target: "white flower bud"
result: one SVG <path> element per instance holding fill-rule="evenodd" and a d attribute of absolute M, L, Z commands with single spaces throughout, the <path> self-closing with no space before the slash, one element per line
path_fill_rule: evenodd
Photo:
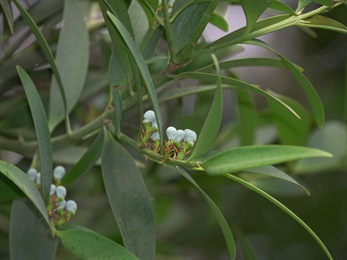
<path fill-rule="evenodd" d="M 76 214 L 75 213 L 77 210 L 77 205 L 75 201 L 71 200 L 70 200 L 66 202 L 66 209 L 68 212 L 72 212 L 72 214 Z"/>
<path fill-rule="evenodd" d="M 35 183 L 39 185 L 41 184 L 41 173 L 37 173 L 35 179 Z"/>
<path fill-rule="evenodd" d="M 53 173 L 55 181 L 56 180 L 60 180 L 64 177 L 65 173 L 66 172 L 64 167 L 60 166 L 58 166 L 54 169 Z"/>
<path fill-rule="evenodd" d="M 194 144 L 195 143 L 197 139 L 197 135 L 195 131 L 189 129 L 185 129 L 184 131 L 186 135 L 185 136 L 184 141 L 188 142 L 192 144 Z"/>
<path fill-rule="evenodd" d="M 174 140 L 177 134 L 177 131 L 175 127 L 170 126 L 170 128 L 169 126 L 166 130 L 166 132 L 168 139 L 169 140 Z"/>
<path fill-rule="evenodd" d="M 143 117 L 144 118 L 143 123 L 150 123 L 156 120 L 156 119 L 154 111 L 150 110 L 149 110 L 146 112 L 145 113 Z"/>
<path fill-rule="evenodd" d="M 59 210 L 63 210 L 66 206 L 66 202 L 67 201 L 63 200 L 56 204 L 58 206 L 57 209 Z"/>
<path fill-rule="evenodd" d="M 152 127 L 158 128 L 158 125 L 155 119 L 154 121 L 153 121 L 150 123 Z"/>
<path fill-rule="evenodd" d="M 180 141 L 184 140 L 186 134 L 185 133 L 183 130 L 179 129 L 180 130 L 177 130 L 175 138 L 176 143 L 177 142 L 182 142 Z"/>
<path fill-rule="evenodd" d="M 27 172 L 28 177 L 33 181 L 35 181 L 37 173 L 37 170 L 33 168 L 30 168 Z"/>
<path fill-rule="evenodd" d="M 155 141 L 159 139 L 160 139 L 159 132 L 154 132 L 151 136 L 151 138 Z"/>
<path fill-rule="evenodd" d="M 56 186 L 53 184 L 51 184 L 50 191 L 50 196 L 52 196 L 56 191 Z"/>
<path fill-rule="evenodd" d="M 56 186 L 56 192 L 55 192 L 57 196 L 58 197 L 64 199 L 67 193 L 66 188 L 62 186 L 58 186 L 57 188 Z"/>

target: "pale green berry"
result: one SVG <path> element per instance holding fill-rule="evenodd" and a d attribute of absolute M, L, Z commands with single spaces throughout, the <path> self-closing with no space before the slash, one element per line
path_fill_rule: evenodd
<path fill-rule="evenodd" d="M 143 123 L 150 123 L 156 120 L 156 119 L 154 111 L 150 110 L 149 110 L 146 112 L 145 113 L 143 117 L 144 118 Z"/>
<path fill-rule="evenodd" d="M 170 128 L 169 126 L 166 130 L 166 132 L 168 139 L 169 140 L 174 140 L 177 134 L 177 131 L 175 127 L 170 126 Z"/>
<path fill-rule="evenodd" d="M 66 209 L 67 211 L 73 213 L 71 214 L 75 214 L 75 213 L 77 210 L 77 205 L 75 201 L 71 200 L 70 200 L 66 202 Z"/>
<path fill-rule="evenodd" d="M 176 143 L 177 142 L 182 142 L 180 141 L 184 140 L 186 134 L 185 133 L 183 130 L 179 129 L 180 130 L 177 130 L 175 138 Z"/>
<path fill-rule="evenodd" d="M 54 169 L 53 173 L 55 181 L 56 180 L 61 180 L 65 174 L 65 172 L 66 172 L 64 167 L 60 166 L 58 166 Z"/>
<path fill-rule="evenodd" d="M 30 168 L 27 172 L 28 177 L 33 181 L 35 181 L 37 173 L 37 170 L 34 168 Z"/>
<path fill-rule="evenodd" d="M 54 195 L 56 191 L 56 186 L 53 184 L 51 184 L 50 191 L 50 196 Z"/>
<path fill-rule="evenodd" d="M 57 188 L 56 186 L 56 192 L 55 192 L 58 198 L 60 198 L 64 199 L 67 193 L 66 188 L 62 186 L 58 186 Z"/>

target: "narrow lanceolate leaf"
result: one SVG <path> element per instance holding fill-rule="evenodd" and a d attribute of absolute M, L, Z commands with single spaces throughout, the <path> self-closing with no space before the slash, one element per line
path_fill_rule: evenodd
<path fill-rule="evenodd" d="M 63 84 L 67 105 L 67 114 L 64 113 L 63 99 L 58 86 L 59 84 L 56 77 L 52 79 L 49 108 L 49 126 L 52 131 L 74 107 L 77 103 L 82 92 L 88 69 L 89 40 L 88 31 L 85 24 L 85 15 L 87 12 L 89 5 L 89 1 L 72 1 L 66 0 L 64 3 L 63 26 L 60 32 L 56 55 L 57 64 Z"/>
<path fill-rule="evenodd" d="M 331 157 L 331 154 L 317 149 L 293 146 L 267 145 L 260 145 L 256 146 L 248 146 L 240 147 L 218 153 L 201 162 L 201 165 L 209 175 L 219 175 L 229 173 L 233 173 L 258 167 L 276 164 L 304 158 L 315 157 Z"/>
<path fill-rule="evenodd" d="M 50 49 L 46 41 L 38 27 L 34 21 L 28 13 L 20 4 L 17 0 L 13 0 L 14 3 L 20 12 L 23 18 L 28 25 L 30 29 L 34 35 L 46 58 L 51 67 L 53 73 L 57 81 L 58 86 L 60 91 L 60 95 L 62 96 L 62 103 L 64 110 L 64 114 L 66 114 L 67 109 L 67 105 L 66 96 L 61 78 L 58 69 L 56 62 Z"/>
<path fill-rule="evenodd" d="M 115 123 L 116 133 L 118 137 L 120 136 L 121 132 L 121 125 L 123 110 L 122 101 L 120 91 L 118 88 L 114 88 L 113 91 L 113 101 L 115 109 Z"/>
<path fill-rule="evenodd" d="M 47 202 L 49 197 L 50 187 L 52 182 L 53 174 L 52 149 L 51 139 L 46 115 L 41 99 L 37 90 L 34 84 L 29 76 L 21 67 L 17 66 L 17 70 L 25 91 L 27 97 L 33 120 L 35 128 L 37 138 L 39 154 L 40 164 L 41 179 L 42 191 L 42 196 L 45 202 Z"/>
<path fill-rule="evenodd" d="M 287 5 L 277 0 L 274 1 L 273 0 L 269 7 L 282 12 L 292 15 L 296 15 L 293 9 Z"/>
<path fill-rule="evenodd" d="M 1 0 L 0 3 L 1 6 L 5 16 L 11 33 L 13 33 L 13 23 L 12 14 L 10 6 L 10 1 L 6 0 Z"/>
<path fill-rule="evenodd" d="M 105 135 L 105 140 L 102 155 L 102 173 L 106 191 L 114 216 L 120 229 L 125 247 L 140 258 L 146 260 L 154 259 L 155 253 L 155 232 L 154 219 L 148 193 L 140 172 L 137 167 L 133 159 L 126 149 L 113 138 L 110 133 L 106 130 Z"/>
<path fill-rule="evenodd" d="M 210 18 L 209 21 L 209 23 L 224 31 L 224 32 L 228 32 L 229 28 L 228 22 L 226 21 L 224 17 L 216 13 L 213 13 Z"/>
<path fill-rule="evenodd" d="M 309 191 L 302 185 L 297 182 L 297 181 L 287 174 L 280 170 L 275 167 L 271 166 L 262 166 L 264 167 L 255 168 L 247 170 L 245 171 L 248 172 L 263 175 L 276 178 L 289 182 L 298 186 L 303 189 L 306 193 L 308 195 L 310 195 Z"/>
<path fill-rule="evenodd" d="M 139 259 L 125 248 L 110 239 L 92 231 L 85 228 L 75 227 L 76 228 L 55 232 L 61 240 L 64 247 L 69 251 L 77 256 L 82 259 L 91 259 L 100 260 L 109 259 L 130 260 L 134 260 Z"/>
<path fill-rule="evenodd" d="M 247 22 L 245 34 L 251 31 L 254 25 L 260 16 L 269 6 L 273 0 L 250 1 L 249 1 L 250 0 L 240 0 L 243 10 L 246 17 L 246 22 Z"/>
<path fill-rule="evenodd" d="M 220 77 L 223 84 L 226 84 L 231 86 L 232 87 L 244 90 L 252 91 L 254 92 L 270 98 L 277 102 L 293 113 L 296 117 L 300 118 L 295 111 L 282 101 L 268 92 L 261 89 L 261 88 L 236 79 L 227 77 Z M 205 73 L 197 72 L 185 72 L 178 75 L 177 76 L 178 79 L 184 79 L 188 78 L 211 82 L 216 82 L 219 76 L 214 74 Z"/>
<path fill-rule="evenodd" d="M 20 169 L 13 165 L 4 161 L 0 161 L 0 172 L 17 186 L 29 199 L 34 205 L 47 223 L 48 225 L 50 224 L 46 207 L 38 190 L 36 186 L 32 180 L 23 172 Z"/>
<path fill-rule="evenodd" d="M 64 177 L 62 180 L 62 184 L 65 185 L 69 184 L 76 180 L 81 176 L 87 172 L 97 161 L 100 158 L 103 145 L 104 136 L 103 131 L 101 131 L 93 143 L 89 148 L 88 150 L 82 157 Z"/>
<path fill-rule="evenodd" d="M 223 233 L 228 249 L 230 256 L 231 259 L 234 259 L 236 255 L 236 250 L 234 238 L 229 226 L 223 215 L 217 206 L 213 201 L 201 188 L 195 181 L 185 170 L 179 168 L 178 173 L 185 178 L 190 182 L 199 190 L 211 209 L 217 220 Z"/>
<path fill-rule="evenodd" d="M 230 174 L 226 174 L 225 176 L 239 183 L 249 189 L 254 191 L 268 200 L 274 204 L 285 212 L 296 221 L 313 237 L 323 250 L 328 257 L 328 258 L 332 260 L 333 258 L 324 244 L 321 240 L 309 226 L 300 218 L 293 212 L 280 202 L 269 194 L 250 183 L 234 175 Z"/>
<path fill-rule="evenodd" d="M 211 56 L 214 60 L 217 71 L 217 84 L 212 103 L 210 109 L 203 126 L 198 136 L 198 139 L 196 143 L 195 147 L 191 156 L 191 158 L 195 158 L 203 156 L 212 146 L 218 133 L 221 121 L 222 115 L 222 92 L 221 81 L 219 67 L 217 59 L 215 55 Z"/>
<path fill-rule="evenodd" d="M 316 91 L 310 82 L 302 72 L 302 71 L 298 69 L 298 66 L 294 64 L 286 58 L 277 52 L 269 46 L 263 42 L 258 40 L 246 41 L 247 45 L 248 44 L 256 45 L 264 48 L 276 54 L 282 61 L 284 65 L 292 74 L 296 79 L 305 93 L 307 97 L 312 108 L 315 119 L 318 126 L 322 127 L 324 123 L 324 109 L 321 101 Z"/>
<path fill-rule="evenodd" d="M 318 28 L 335 31 L 341 33 L 347 34 L 347 26 L 333 19 L 319 15 L 317 15 L 308 19 L 299 21 L 299 26 L 314 28 Z"/>
<path fill-rule="evenodd" d="M 12 207 L 10 223 L 10 259 L 37 259 L 54 260 L 59 240 L 54 238 L 47 225 L 42 219 L 42 217 L 32 203 L 24 199 L 14 200 Z"/>
<path fill-rule="evenodd" d="M 156 119 L 158 124 L 158 128 L 161 142 L 163 142 L 163 138 L 162 121 L 159 105 L 154 85 L 150 74 L 148 68 L 142 55 L 136 44 L 129 33 L 120 21 L 112 13 L 108 12 L 108 15 L 116 28 L 123 38 L 128 48 L 138 67 L 143 80 L 154 111 L 156 115 Z"/>

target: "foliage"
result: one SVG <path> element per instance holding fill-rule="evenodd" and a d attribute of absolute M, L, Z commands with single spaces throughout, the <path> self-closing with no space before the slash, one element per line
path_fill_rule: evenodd
<path fill-rule="evenodd" d="M 231 180 L 263 196 L 299 223 L 318 244 L 329 259 L 333 259 L 328 249 L 316 233 L 296 214 L 269 193 L 279 183 L 271 184 L 274 179 L 298 187 L 309 194 L 309 190 L 288 173 L 304 173 L 314 169 L 309 160 L 323 161 L 322 169 L 343 169 L 347 152 L 341 149 L 336 160 L 328 160 L 332 153 L 305 146 L 314 124 L 323 127 L 325 117 L 322 101 L 301 67 L 294 63 L 264 42 L 260 37 L 288 27 L 296 26 L 309 33 L 318 28 L 347 34 L 347 26 L 325 15 L 330 11 L 346 8 L 345 1 L 318 1 L 298 0 L 296 11 L 278 0 L 260 1 L 153 0 L 113 1 L 38 1 L 30 7 L 17 0 L 0 2 L 6 30 L 0 40 L 6 47 L 1 59 L 0 96 L 0 135 L 1 149 L 15 153 L 20 162 L 10 163 L 0 157 L 0 185 L 6 195 L 0 198 L 10 206 L 9 251 L 12 258 L 52 259 L 60 255 L 61 247 L 83 259 L 111 259 L 116 255 L 118 259 L 153 259 L 160 256 L 167 257 L 175 250 L 163 242 L 155 230 L 174 206 L 164 198 L 168 195 L 184 194 L 192 188 L 196 189 L 206 201 L 220 228 L 225 241 L 224 251 L 233 260 L 236 256 L 236 242 L 240 243 L 244 256 L 255 257 L 241 229 L 227 217 L 215 199 L 204 191 L 203 186 L 210 190 L 216 182 L 226 184 Z M 295 100 L 237 78 L 234 68 L 251 66 L 283 68 L 292 74 L 308 100 L 309 110 Z M 228 24 L 220 11 L 221 6 L 233 6 L 240 5 L 246 18 L 246 25 L 212 42 L 205 41 L 203 33 L 208 23 L 228 32 Z M 260 57 L 236 59 L 231 56 L 242 50 L 241 45 L 265 49 L 276 58 Z M 100 219 L 105 211 L 113 214 L 105 231 L 93 232 L 84 217 L 92 215 L 92 219 Z M 277 142 L 271 141 L 260 144 L 256 142 L 256 136 L 263 128 L 265 124 L 277 128 Z M 182 116 L 187 98 L 196 97 L 195 113 L 186 120 Z M 268 103 L 267 112 L 260 111 L 255 105 L 252 93 L 265 97 Z M 108 210 L 101 212 L 92 209 L 91 202 L 93 197 L 99 197 Z M 222 118 L 226 110 L 235 110 L 239 115 L 231 123 Z M 78 212 L 74 202 L 65 202 L 66 189 L 67 185 L 78 203 Z M 237 105 L 229 105 L 223 95 L 230 92 L 236 96 Z M 68 173 L 58 175 L 59 168 L 52 165 L 64 165 Z M 16 7 L 21 16 L 15 18 L 10 11 Z M 273 14 L 263 19 L 259 17 L 268 13 Z M 40 173 L 30 174 L 36 168 Z M 171 178 L 175 184 L 170 189 Z M 227 148 L 219 149 L 221 143 Z M 190 183 L 189 189 L 183 179 Z M 313 3 L 314 8 L 306 8 Z"/>

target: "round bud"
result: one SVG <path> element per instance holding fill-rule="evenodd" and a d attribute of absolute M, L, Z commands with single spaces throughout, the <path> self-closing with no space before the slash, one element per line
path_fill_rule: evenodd
<path fill-rule="evenodd" d="M 169 126 L 166 130 L 166 134 L 168 138 L 168 140 L 174 140 L 177 134 L 177 131 L 175 127 L 170 126 L 170 128 Z"/>
<path fill-rule="evenodd" d="M 66 209 L 68 212 L 72 212 L 74 215 L 77 210 L 77 205 L 75 201 L 71 200 L 70 200 L 68 201 L 67 201 L 66 205 Z"/>
<path fill-rule="evenodd" d="M 58 166 L 54 169 L 53 173 L 54 177 L 54 179 L 59 180 L 61 180 L 65 174 L 65 172 L 66 172 L 64 167 L 60 166 Z"/>
<path fill-rule="evenodd" d="M 50 196 L 52 196 L 56 191 L 56 186 L 53 184 L 51 184 L 50 191 Z"/>
<path fill-rule="evenodd" d="M 149 123 L 153 121 L 155 121 L 156 118 L 155 115 L 154 111 L 150 110 L 149 110 L 146 112 L 145 113 L 143 117 L 144 118 L 143 123 Z"/>
<path fill-rule="evenodd" d="M 35 183 L 39 185 L 41 184 L 41 173 L 37 173 L 35 179 Z"/>
<path fill-rule="evenodd" d="M 33 181 L 35 181 L 37 173 L 37 170 L 33 168 L 30 168 L 27 172 L 28 177 Z"/>
<path fill-rule="evenodd" d="M 186 134 L 185 133 L 183 130 L 179 129 L 176 134 L 175 139 L 176 142 L 182 142 L 180 141 L 184 140 Z"/>
<path fill-rule="evenodd" d="M 58 186 L 57 188 L 56 186 L 56 190 L 55 192 L 58 198 L 60 198 L 64 199 L 67 193 L 66 188 L 62 186 Z"/>
<path fill-rule="evenodd" d="M 154 132 L 151 136 L 151 138 L 155 141 L 159 139 L 160 139 L 159 132 Z"/>
<path fill-rule="evenodd" d="M 157 128 L 158 128 L 158 125 L 155 119 L 154 121 L 150 122 L 151 126 Z"/>
<path fill-rule="evenodd" d="M 66 202 L 67 201 L 63 200 L 56 204 L 58 206 L 57 209 L 59 210 L 63 210 L 66 206 Z"/>
<path fill-rule="evenodd" d="M 186 135 L 185 134 L 185 138 L 184 140 L 186 141 L 194 144 L 195 143 L 197 139 L 197 135 L 195 131 L 189 129 L 185 129 L 184 131 Z"/>

